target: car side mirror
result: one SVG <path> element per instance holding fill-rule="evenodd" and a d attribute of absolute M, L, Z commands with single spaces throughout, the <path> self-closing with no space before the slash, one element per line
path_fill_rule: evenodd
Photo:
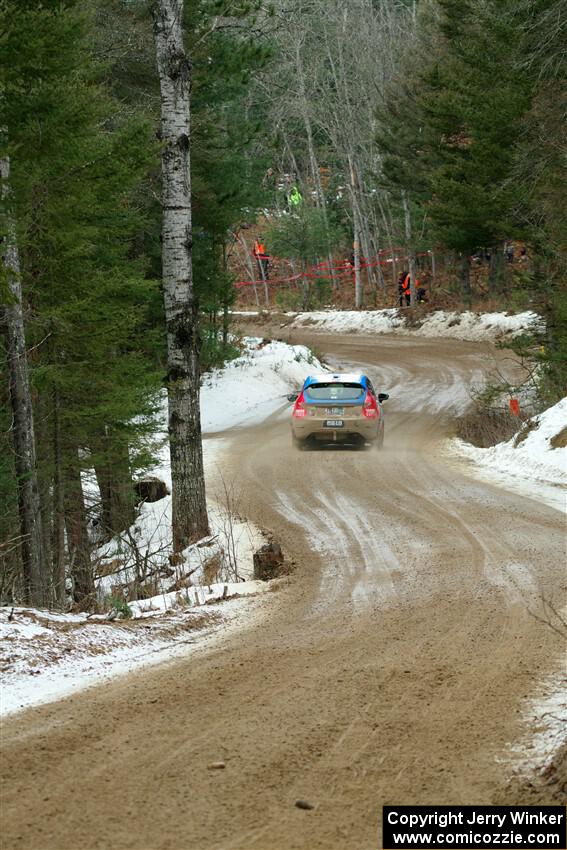
<path fill-rule="evenodd" d="M 292 393 L 287 396 L 287 400 L 290 402 L 295 402 L 298 397 L 299 393 Z"/>
<path fill-rule="evenodd" d="M 380 393 L 378 396 L 378 401 L 381 403 L 389 399 L 389 394 L 385 393 Z"/>

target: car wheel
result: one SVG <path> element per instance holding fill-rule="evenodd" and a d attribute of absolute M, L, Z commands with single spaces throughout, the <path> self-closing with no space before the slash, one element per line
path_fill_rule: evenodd
<path fill-rule="evenodd" d="M 296 437 L 292 433 L 292 447 L 296 449 L 297 450 L 301 451 L 305 450 L 306 445 L 306 441 L 300 439 Z"/>

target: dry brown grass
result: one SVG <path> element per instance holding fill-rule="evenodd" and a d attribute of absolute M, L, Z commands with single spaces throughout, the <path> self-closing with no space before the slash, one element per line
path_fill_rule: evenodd
<path fill-rule="evenodd" d="M 561 448 L 565 448 L 567 445 L 567 425 L 557 434 L 550 440 L 550 445 L 552 449 Z"/>
<path fill-rule="evenodd" d="M 514 441 L 514 448 L 516 448 L 523 443 L 530 433 L 537 428 L 538 423 L 536 419 L 528 419 L 523 425 L 521 429 L 517 435 Z"/>
<path fill-rule="evenodd" d="M 217 553 L 209 558 L 203 565 L 203 572 L 204 582 L 206 585 L 210 585 L 218 581 L 222 565 L 221 553 Z"/>
<path fill-rule="evenodd" d="M 475 412 L 468 413 L 457 419 L 456 430 L 457 436 L 477 447 L 488 448 L 511 439 L 518 431 L 522 424 L 521 420 L 504 410 Z"/>
<path fill-rule="evenodd" d="M 399 312 L 399 316 L 405 320 L 405 326 L 408 328 L 420 328 L 429 313 L 434 312 L 436 308 L 429 304 L 420 304 L 410 308 L 400 308 Z"/>

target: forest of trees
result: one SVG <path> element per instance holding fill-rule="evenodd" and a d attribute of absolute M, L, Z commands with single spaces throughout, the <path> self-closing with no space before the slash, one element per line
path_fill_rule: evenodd
<path fill-rule="evenodd" d="M 151 466 L 159 390 L 168 387 L 173 461 L 176 422 L 188 418 L 195 449 L 174 493 L 194 480 L 196 490 L 186 496 L 195 509 L 186 529 L 177 528 L 177 549 L 206 527 L 197 401 L 199 374 L 233 355 L 228 323 L 235 294 L 231 262 L 242 228 L 271 213 L 271 243 L 299 265 L 350 253 L 354 245 L 353 306 L 363 306 L 360 260 L 402 245 L 414 278 L 416 256 L 431 250 L 464 307 L 472 304 L 470 257 L 478 252 L 486 261 L 487 298 L 493 308 L 538 310 L 546 319 L 541 338 L 519 340 L 523 352 L 538 362 L 542 396 L 551 402 L 565 394 L 567 342 L 567 0 L 275 0 L 269 5 L 241 0 L 0 0 L 1 106 L 0 129 L 2 273 L 0 277 L 0 604 L 16 601 L 65 606 L 70 590 L 76 603 L 88 605 L 93 601 L 92 521 L 108 536 L 129 525 L 134 517 L 133 480 Z M 191 160 L 191 182 L 180 205 L 168 193 L 167 165 L 184 147 Z M 525 246 L 527 263 L 507 267 L 504 247 L 515 241 Z M 171 34 L 174 23 L 183 34 L 183 44 L 165 48 L 160 66 L 160 31 Z M 301 209 L 286 213 L 286 180 L 301 190 Z M 367 269 L 369 285 L 378 292 L 386 286 L 385 270 L 377 264 Z M 176 270 L 168 282 L 168 235 L 177 229 Z M 167 83 L 183 76 L 186 101 L 186 108 L 167 92 Z M 179 303 L 167 297 L 176 273 L 186 288 Z M 173 100 L 187 128 L 167 130 Z M 188 211 L 184 221 L 166 223 L 167 209 Z"/>

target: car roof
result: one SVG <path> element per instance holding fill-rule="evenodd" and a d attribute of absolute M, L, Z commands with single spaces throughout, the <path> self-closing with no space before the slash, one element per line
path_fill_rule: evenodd
<path fill-rule="evenodd" d="M 304 383 L 304 389 L 314 384 L 321 383 L 331 383 L 335 382 L 340 383 L 353 383 L 360 384 L 364 387 L 367 387 L 368 379 L 365 375 L 358 373 L 327 373 L 307 377 Z"/>

